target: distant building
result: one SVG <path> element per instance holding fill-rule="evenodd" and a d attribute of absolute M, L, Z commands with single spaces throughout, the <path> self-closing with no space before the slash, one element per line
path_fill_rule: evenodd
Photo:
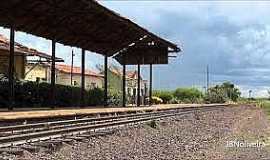
<path fill-rule="evenodd" d="M 81 68 L 79 67 L 73 67 L 72 76 L 72 83 L 71 80 L 71 66 L 69 65 L 61 64 L 57 64 L 56 67 L 56 82 L 57 84 L 68 85 L 78 86 L 78 88 L 81 84 Z M 104 76 L 98 73 L 88 69 L 86 69 L 85 72 L 85 87 L 86 89 L 101 88 L 103 87 L 104 80 Z"/>
<path fill-rule="evenodd" d="M 45 78 L 49 75 L 42 74 L 39 73 L 39 71 L 33 71 L 37 69 L 31 66 L 36 65 L 34 64 L 29 64 L 30 62 L 33 63 L 49 62 L 51 60 L 51 56 L 31 48 L 29 48 L 25 46 L 15 42 L 15 49 L 14 47 L 15 55 L 14 61 L 15 69 L 15 75 L 16 79 L 21 80 L 29 80 L 36 81 L 36 77 L 41 76 L 39 77 L 47 79 Z M 9 39 L 8 39 L 2 35 L 0 35 L 0 74 L 1 74 L 7 77 L 9 65 L 10 43 Z M 63 62 L 63 59 L 59 58 L 55 58 L 57 62 Z M 31 72 L 35 72 L 36 76 L 34 76 L 30 74 L 28 74 L 31 69 Z M 30 59 L 32 60 L 28 60 L 28 58 Z"/>
<path fill-rule="evenodd" d="M 72 76 L 72 83 L 71 80 L 71 67 L 70 65 L 62 64 L 56 64 L 56 84 L 69 85 L 80 87 L 81 83 L 81 68 L 79 67 L 73 67 Z M 51 78 L 50 77 L 51 69 L 49 64 L 45 64 L 39 63 L 41 64 L 27 64 L 26 71 L 27 75 L 25 79 L 26 80 L 33 81 L 37 81 L 35 80 L 39 78 L 40 82 L 47 82 L 49 83 Z M 103 86 L 104 76 L 93 71 L 86 69 L 85 72 L 85 89 L 102 88 Z"/>
<path fill-rule="evenodd" d="M 128 96 L 129 103 L 136 104 L 137 100 L 136 99 L 138 98 L 136 98 L 138 94 L 138 74 L 137 70 L 133 70 L 135 71 L 127 71 L 126 74 L 126 92 Z M 140 99 L 142 100 L 141 104 L 144 104 L 144 98 L 146 98 L 148 95 L 148 84 L 147 86 L 148 81 L 143 79 L 141 75 L 139 76 L 140 80 L 140 96 L 142 97 L 144 97 Z"/>
<path fill-rule="evenodd" d="M 69 85 L 80 87 L 81 83 L 81 68 L 79 67 L 73 67 L 72 79 L 72 83 L 71 80 L 71 67 L 70 65 L 62 64 L 56 64 L 56 84 Z M 41 63 L 37 64 L 27 64 L 26 68 L 26 72 L 27 76 L 26 75 L 25 80 L 31 81 L 35 81 L 38 79 L 42 82 L 47 82 L 49 83 L 51 78 L 50 77 L 51 69 L 49 64 L 44 64 Z M 103 86 L 104 80 L 104 76 L 88 69 L 86 69 L 85 72 L 85 89 L 102 88 Z"/>
<path fill-rule="evenodd" d="M 138 78 L 138 74 L 137 70 L 133 71 L 127 71 L 126 74 L 126 90 L 127 94 L 132 96 L 133 95 L 137 95 L 137 90 L 138 84 L 137 86 Z M 143 79 L 141 75 L 140 74 L 141 85 L 140 83 L 141 92 L 140 90 L 141 94 L 141 95 L 146 96 L 147 96 L 147 91 L 148 93 L 147 89 L 148 89 L 147 85 L 148 81 Z"/>
<path fill-rule="evenodd" d="M 15 56 L 14 60 L 15 70 L 15 75 L 18 80 L 34 81 L 45 82 L 50 83 L 51 79 L 51 56 L 47 54 L 25 46 L 15 42 Z M 56 64 L 56 84 L 69 85 L 80 86 L 81 82 L 81 67 L 73 67 L 73 81 L 71 85 L 71 66 L 63 64 Z M 9 46 L 9 39 L 0 34 L 0 74 L 6 77 L 8 76 L 9 60 L 10 49 Z M 103 76 L 93 71 L 85 69 L 85 85 L 86 89 L 88 89 L 97 87 L 102 88 L 103 86 Z M 63 59 L 56 57 L 56 62 L 63 62 Z"/>
<path fill-rule="evenodd" d="M 138 92 L 137 87 L 139 86 L 137 85 L 138 79 L 138 72 L 135 70 L 131 71 L 126 71 L 126 88 L 125 88 L 127 96 L 128 102 L 129 103 L 134 104 L 136 103 L 136 99 Z M 108 69 L 108 83 L 109 89 L 115 90 L 121 92 L 122 90 L 122 71 L 118 68 L 114 66 L 110 66 Z M 140 92 L 140 96 L 145 97 L 149 96 L 148 95 L 148 81 L 143 79 L 141 74 L 140 78 L 141 80 L 140 88 L 141 88 Z M 144 98 L 141 98 L 142 101 L 144 101 Z M 104 73 L 102 72 L 101 72 L 102 74 Z"/>
<path fill-rule="evenodd" d="M 24 79 L 28 81 L 32 81 L 47 82 L 49 83 L 51 78 L 51 69 L 49 64 L 47 63 L 27 63 L 25 69 L 25 77 Z"/>

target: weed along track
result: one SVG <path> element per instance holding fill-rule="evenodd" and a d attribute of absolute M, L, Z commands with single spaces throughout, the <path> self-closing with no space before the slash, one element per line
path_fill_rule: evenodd
<path fill-rule="evenodd" d="M 131 125 L 136 125 L 142 123 L 149 122 L 160 119 L 168 117 L 179 116 L 183 116 L 188 114 L 192 114 L 198 112 L 204 112 L 216 110 L 221 109 L 227 106 L 223 105 L 218 106 L 210 106 L 187 108 L 176 109 L 164 111 L 158 111 L 146 113 L 128 114 L 122 115 L 108 116 L 92 118 L 86 118 L 71 120 L 54 121 L 50 122 L 28 124 L 0 127 L 0 152 L 6 152 L 15 153 L 20 152 L 17 150 L 33 150 L 33 146 L 38 147 L 36 146 L 48 147 L 63 143 L 68 142 L 73 140 L 78 141 L 82 140 L 88 137 L 105 135 L 111 133 L 111 130 Z M 13 151 L 16 150 L 17 152 Z"/>

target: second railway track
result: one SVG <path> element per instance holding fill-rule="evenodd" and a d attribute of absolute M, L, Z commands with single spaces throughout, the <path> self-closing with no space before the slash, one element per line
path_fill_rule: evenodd
<path fill-rule="evenodd" d="M 226 105 L 221 105 L 219 106 L 210 106 L 198 107 L 182 108 L 164 111 L 160 111 L 145 113 L 131 114 L 114 116 L 110 116 L 90 118 L 86 118 L 71 120 L 56 121 L 50 122 L 38 123 L 19 125 L 0 127 L 0 148 L 4 148 L 17 146 L 21 146 L 25 144 L 30 144 L 36 142 L 44 141 L 49 140 L 52 142 L 52 138 L 56 142 L 63 140 L 63 138 L 69 135 L 80 135 L 80 138 L 84 136 L 81 134 L 86 134 L 92 131 L 109 129 L 109 128 L 122 126 L 135 124 L 163 118 L 168 117 L 183 115 L 193 113 L 196 111 L 210 111 L 222 108 Z"/>

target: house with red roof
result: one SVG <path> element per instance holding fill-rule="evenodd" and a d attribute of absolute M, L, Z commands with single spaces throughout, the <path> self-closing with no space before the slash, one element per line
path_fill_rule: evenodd
<path fill-rule="evenodd" d="M 73 66 L 72 68 L 70 65 L 62 64 L 57 64 L 56 67 L 56 83 L 58 84 L 67 85 L 71 85 L 80 87 L 81 85 L 81 67 Z M 89 69 L 85 69 L 85 88 L 88 89 L 98 88 L 102 88 L 104 83 L 104 76 L 94 71 Z M 71 80 L 72 77 L 72 82 Z"/>
<path fill-rule="evenodd" d="M 15 42 L 15 49 L 14 47 L 15 53 L 15 75 L 17 79 L 29 81 L 50 82 L 51 68 L 50 64 L 51 60 L 51 55 L 35 50 L 37 49 L 30 48 L 19 43 Z M 81 67 L 74 67 L 71 70 L 71 66 L 64 64 L 56 64 L 56 82 L 57 84 L 78 86 L 79 87 L 81 83 Z M 10 43 L 9 39 L 4 36 L 0 34 L 0 74 L 7 78 L 8 72 Z M 103 75 L 97 73 L 91 70 L 85 69 L 85 79 L 86 89 L 94 88 L 96 87 L 103 88 Z M 56 57 L 56 62 L 64 62 L 64 60 L 60 58 Z M 71 80 L 71 72 L 72 74 L 72 83 Z"/>
<path fill-rule="evenodd" d="M 131 71 L 127 71 L 126 74 L 126 82 L 127 80 L 126 90 L 127 94 L 131 96 L 137 95 L 137 88 L 138 78 L 138 74 L 137 70 L 133 70 Z M 142 96 L 147 96 L 148 92 L 148 88 L 147 84 L 148 82 L 145 78 L 144 80 L 141 74 L 139 77 L 140 79 L 140 83 L 141 91 L 140 91 Z"/>
<path fill-rule="evenodd" d="M 36 79 L 31 76 L 30 72 L 31 72 L 33 76 L 33 72 L 36 76 L 37 75 L 41 74 L 41 76 L 39 76 L 45 80 L 49 79 L 49 76 L 47 72 L 42 71 L 42 75 L 40 72 L 34 73 L 34 69 L 37 70 L 36 66 L 31 65 L 31 63 L 38 63 L 45 62 L 47 63 L 51 61 L 51 56 L 47 54 L 28 47 L 16 42 L 15 43 L 14 49 L 15 51 L 15 56 L 14 61 L 15 67 L 14 65 L 16 79 L 23 80 L 31 80 L 35 81 Z M 0 74 L 5 77 L 7 77 L 8 73 L 9 57 L 10 51 L 9 53 L 10 47 L 10 43 L 9 39 L 4 36 L 0 34 Z M 56 62 L 63 62 L 63 59 L 56 57 Z M 46 67 L 48 66 L 47 64 Z"/>
<path fill-rule="evenodd" d="M 136 99 L 138 91 L 137 89 L 138 85 L 137 86 L 138 80 L 138 74 L 137 70 L 130 70 L 126 71 L 126 86 L 127 102 L 130 104 L 136 104 Z M 109 66 L 108 71 L 108 75 L 109 89 L 111 89 L 122 92 L 121 91 L 122 89 L 122 74 L 123 74 L 121 70 L 118 66 Z M 145 78 L 144 80 L 141 74 L 140 77 L 140 92 L 142 103 L 140 104 L 144 104 L 144 98 L 148 96 L 148 82 Z M 103 70 L 102 72 L 103 67 L 99 67 L 101 71 L 102 75 L 103 74 Z"/>

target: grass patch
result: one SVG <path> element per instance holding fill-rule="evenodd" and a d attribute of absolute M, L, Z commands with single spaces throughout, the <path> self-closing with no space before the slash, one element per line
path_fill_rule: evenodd
<path fill-rule="evenodd" d="M 268 100 L 261 100 L 257 102 L 257 105 L 263 109 L 264 109 L 267 114 L 268 118 L 270 118 L 270 101 Z"/>
<path fill-rule="evenodd" d="M 258 100 L 256 100 L 257 103 L 255 104 L 264 110 L 267 115 L 268 119 L 270 119 L 270 100 L 262 99 Z M 270 151 L 270 144 L 269 146 L 270 142 L 270 131 L 268 128 L 268 130 L 264 138 L 263 137 L 263 142 L 266 144 L 268 145 L 266 146 L 268 151 Z"/>

